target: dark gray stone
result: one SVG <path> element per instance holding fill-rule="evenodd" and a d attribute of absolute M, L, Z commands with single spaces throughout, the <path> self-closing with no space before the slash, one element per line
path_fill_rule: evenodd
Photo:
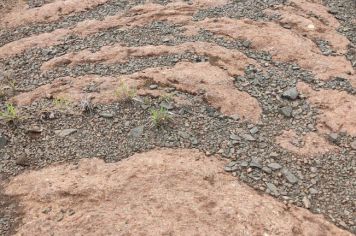
<path fill-rule="evenodd" d="M 261 169 L 262 167 L 262 165 L 261 165 L 259 160 L 257 159 L 252 159 L 249 165 L 251 167 Z"/>
<path fill-rule="evenodd" d="M 282 168 L 282 172 L 285 177 L 289 183 L 290 182 L 292 184 L 294 184 L 298 182 L 298 178 L 292 173 L 287 169 L 285 167 L 283 170 Z"/>
<path fill-rule="evenodd" d="M 336 133 L 330 133 L 329 136 L 329 140 L 334 143 L 337 143 L 339 140 L 339 135 Z"/>
<path fill-rule="evenodd" d="M 242 43 L 244 47 L 249 48 L 251 44 L 251 42 L 247 40 Z"/>
<path fill-rule="evenodd" d="M 186 139 L 188 139 L 190 136 L 191 135 L 186 132 L 182 131 L 178 131 L 178 135 L 183 138 Z"/>
<path fill-rule="evenodd" d="M 28 166 L 30 165 L 30 161 L 28 157 L 24 156 L 17 158 L 15 162 L 17 165 L 24 166 Z"/>
<path fill-rule="evenodd" d="M 0 135 L 0 149 L 3 149 L 6 145 L 8 141 L 4 136 Z"/>
<path fill-rule="evenodd" d="M 269 163 L 267 166 L 273 170 L 277 170 L 282 168 L 283 167 L 279 164 L 274 162 L 275 163 Z"/>
<path fill-rule="evenodd" d="M 196 145 L 200 143 L 199 142 L 197 138 L 195 137 L 191 137 L 191 141 L 192 145 Z"/>
<path fill-rule="evenodd" d="M 286 117 L 292 117 L 292 113 L 293 111 L 292 107 L 288 106 L 286 106 L 281 108 L 280 108 L 279 112 Z"/>
<path fill-rule="evenodd" d="M 249 165 L 247 161 L 242 161 L 240 165 L 242 166 L 240 167 L 248 167 L 248 165 Z"/>
<path fill-rule="evenodd" d="M 283 92 L 282 97 L 285 98 L 292 100 L 296 100 L 298 98 L 299 94 L 296 87 L 291 87 L 293 88 L 290 88 L 287 90 Z"/>
<path fill-rule="evenodd" d="M 272 170 L 271 169 L 267 167 L 263 167 L 262 170 L 263 171 L 266 173 L 271 174 L 272 172 Z"/>
<path fill-rule="evenodd" d="M 273 195 L 278 196 L 280 195 L 278 189 L 274 184 L 270 183 L 266 183 L 267 188 L 271 193 Z"/>
<path fill-rule="evenodd" d="M 234 161 L 233 161 L 229 163 L 224 167 L 224 170 L 227 172 L 233 172 L 238 170 L 238 164 Z"/>

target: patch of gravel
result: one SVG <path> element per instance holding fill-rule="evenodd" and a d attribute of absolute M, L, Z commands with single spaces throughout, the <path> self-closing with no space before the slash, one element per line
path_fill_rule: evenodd
<path fill-rule="evenodd" d="M 263 10 L 286 2 L 286 0 L 268 0 L 264 1 L 248 0 L 233 0 L 232 3 L 222 6 L 214 8 L 201 10 L 196 13 L 194 17 L 195 20 L 202 20 L 206 18 L 228 17 L 240 19 L 241 18 L 247 18 L 258 21 L 270 20 L 274 18 L 263 13 Z"/>
<path fill-rule="evenodd" d="M 40 7 L 46 4 L 53 2 L 55 0 L 28 0 L 27 3 L 29 7 L 29 8 L 33 8 Z"/>

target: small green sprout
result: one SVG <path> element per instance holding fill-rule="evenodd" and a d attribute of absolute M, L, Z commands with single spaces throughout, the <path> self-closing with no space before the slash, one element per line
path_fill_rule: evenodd
<path fill-rule="evenodd" d="M 168 110 L 162 107 L 159 108 L 161 109 L 152 109 L 151 112 L 151 119 L 153 123 L 156 127 L 158 127 L 164 124 L 170 120 L 171 120 L 171 116 L 168 111 Z"/>
<path fill-rule="evenodd" d="M 6 104 L 6 108 L 4 112 L 0 112 L 0 119 L 4 120 L 8 122 L 12 122 L 18 119 L 19 118 L 15 107 L 14 108 L 13 104 Z"/>

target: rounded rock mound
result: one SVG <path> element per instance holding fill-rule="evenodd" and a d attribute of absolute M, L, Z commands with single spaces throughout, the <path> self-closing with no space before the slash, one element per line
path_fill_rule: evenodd
<path fill-rule="evenodd" d="M 6 194 L 19 197 L 25 213 L 22 223 L 17 232 L 18 235 L 48 235 L 52 233 L 59 235 L 324 235 L 352 235 L 327 222 L 322 216 L 314 215 L 305 209 L 294 207 L 287 207 L 271 197 L 260 194 L 223 171 L 224 162 L 215 157 L 207 157 L 196 150 L 178 149 L 159 149 L 135 155 L 118 163 L 106 163 L 98 159 L 83 159 L 77 165 L 65 164 L 49 167 L 41 170 L 24 173 L 12 179 L 6 187 Z"/>

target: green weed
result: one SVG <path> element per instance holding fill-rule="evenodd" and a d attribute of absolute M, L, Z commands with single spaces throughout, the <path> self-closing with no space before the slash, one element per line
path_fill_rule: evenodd
<path fill-rule="evenodd" d="M 0 113 L 0 118 L 1 120 L 5 120 L 7 122 L 13 122 L 19 119 L 19 117 L 16 108 L 12 105 L 14 104 L 6 104 L 6 108 L 5 111 L 1 112 Z"/>
<path fill-rule="evenodd" d="M 162 125 L 171 120 L 171 116 L 167 110 L 166 108 L 160 107 L 160 109 L 152 109 L 151 112 L 151 120 L 153 124 L 157 127 L 161 126 Z"/>

